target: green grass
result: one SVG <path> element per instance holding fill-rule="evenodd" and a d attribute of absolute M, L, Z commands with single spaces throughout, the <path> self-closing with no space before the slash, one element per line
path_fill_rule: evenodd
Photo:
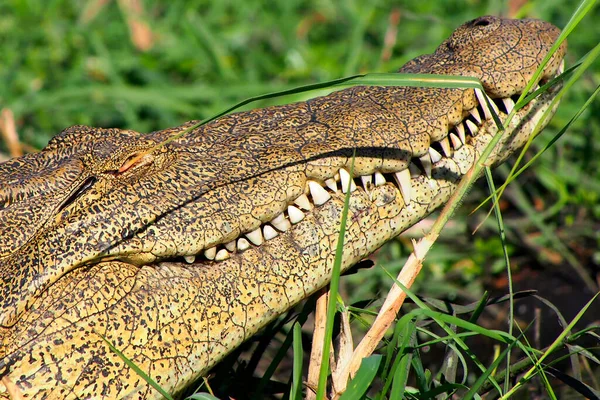
<path fill-rule="evenodd" d="M 138 50 L 130 39 L 126 13 L 111 1 L 89 22 L 83 16 L 93 2 L 57 0 L 23 1 L 0 1 L 0 107 L 13 110 L 22 141 L 40 149 L 57 132 L 73 124 L 128 128 L 144 132 L 174 126 L 191 119 L 205 119 L 246 98 L 361 73 L 392 72 L 414 56 L 431 51 L 460 24 L 479 15 L 507 13 L 507 2 L 452 1 L 448 2 L 318 1 L 142 1 L 155 44 L 148 52 Z M 506 191 L 500 204 L 506 236 L 504 245 L 497 233 L 496 222 L 489 218 L 473 237 L 470 231 L 483 220 L 488 206 L 471 216 L 466 215 L 490 194 L 484 181 L 475 186 L 426 259 L 421 278 L 411 291 L 426 298 L 430 311 L 421 305 L 405 306 L 403 315 L 378 351 L 382 358 L 365 367 L 364 377 L 372 387 L 368 398 L 431 398 L 444 392 L 507 393 L 516 383 L 503 371 L 506 350 L 513 352 L 509 370 L 526 374 L 544 358 L 544 367 L 535 369 L 540 380 L 521 380 L 531 392 L 519 391 L 517 399 L 540 393 L 547 398 L 567 398 L 573 389 L 600 391 L 598 368 L 598 302 L 594 303 L 568 335 L 565 328 L 594 296 L 576 275 L 582 270 L 594 282 L 600 271 L 600 125 L 600 101 L 583 106 L 600 84 L 600 63 L 596 60 L 567 93 L 552 123 L 533 144 L 527 159 L 553 140 L 579 111 L 581 116 Z M 238 399 L 253 393 L 235 391 L 245 385 L 258 389 L 255 398 L 269 397 L 278 391 L 298 393 L 298 369 L 308 364 L 298 352 L 310 350 L 309 324 L 300 332 L 280 319 L 255 340 L 276 345 L 253 354 L 248 362 L 239 362 L 239 353 L 253 348 L 249 343 L 218 367 L 209 382 L 219 397 L 231 392 Z M 402 238 L 376 254 L 377 266 L 370 271 L 341 278 L 340 291 L 353 315 L 352 327 L 359 334 L 372 322 L 372 315 L 391 283 L 388 273 L 395 277 L 412 246 Z M 583 58 L 600 41 L 599 11 L 593 8 L 569 37 L 568 66 Z M 558 0 L 529 1 L 520 14 L 542 18 L 564 28 L 573 13 L 576 5 Z M 506 299 L 490 305 L 481 301 L 488 289 L 500 297 L 507 293 L 505 252 L 515 279 L 515 317 L 524 331 L 507 334 Z M 391 45 L 384 40 L 393 13 L 399 13 L 398 34 Z M 286 318 L 305 321 L 311 306 L 291 312 Z M 547 302 L 518 294 L 523 289 L 536 289 Z M 498 186 L 508 174 L 509 168 L 493 171 Z M 580 355 L 568 356 L 558 351 L 565 348 Z M 522 306 L 541 314 L 521 314 Z M 496 355 L 489 348 L 503 342 Z M 565 372 L 574 377 L 576 383 L 566 380 Z M 487 382 L 480 377 L 494 377 L 494 384 Z M 285 101 L 304 98 L 297 93 Z M 355 384 L 360 392 L 364 380 Z M 388 46 L 392 56 L 383 56 Z"/>

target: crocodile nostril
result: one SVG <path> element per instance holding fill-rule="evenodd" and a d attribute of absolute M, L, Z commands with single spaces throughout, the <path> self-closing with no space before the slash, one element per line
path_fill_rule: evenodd
<path fill-rule="evenodd" d="M 491 23 L 490 19 L 486 17 L 482 17 L 475 20 L 474 19 L 473 26 L 480 26 L 482 27 L 490 25 Z"/>

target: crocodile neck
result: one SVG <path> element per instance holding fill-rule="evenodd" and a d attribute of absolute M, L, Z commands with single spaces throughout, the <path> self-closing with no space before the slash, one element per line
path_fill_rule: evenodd
<path fill-rule="evenodd" d="M 54 138 L 42 152 L 0 164 L 0 376 L 7 389 L 38 396 L 114 398 L 134 395 L 150 399 L 158 395 L 106 345 L 110 342 L 170 392 L 178 392 L 267 323 L 330 281 L 346 189 L 351 191 L 341 268 L 350 267 L 447 201 L 462 178 L 497 131 L 486 96 L 503 121 L 560 32 L 552 25 L 539 21 L 483 17 L 463 25 L 433 53 L 408 62 L 399 72 L 472 76 L 480 79 L 485 90 L 393 87 L 356 87 L 304 102 L 229 115 L 198 128 L 193 123 L 145 135 L 124 130 L 72 127 Z M 516 112 L 488 163 L 497 165 L 525 143 L 556 92 L 552 89 Z M 565 46 L 552 57 L 542 78 L 545 83 L 559 72 Z M 190 132 L 167 144 L 156 146 L 189 127 Z"/>

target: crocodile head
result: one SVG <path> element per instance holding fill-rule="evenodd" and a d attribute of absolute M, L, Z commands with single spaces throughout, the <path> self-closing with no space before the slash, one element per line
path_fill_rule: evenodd
<path fill-rule="evenodd" d="M 177 392 L 269 321 L 329 281 L 345 191 L 352 190 L 342 267 L 349 267 L 444 203 L 497 131 L 490 106 L 503 121 L 558 36 L 560 30 L 542 21 L 482 17 L 464 24 L 433 53 L 411 60 L 399 72 L 471 76 L 480 79 L 485 90 L 402 87 L 356 87 L 304 102 L 228 115 L 198 128 L 193 121 L 178 127 L 143 135 L 133 131 L 75 126 L 60 133 L 43 151 L 0 164 L 0 376 L 5 390 L 35 395 L 115 398 L 139 393 L 140 397 L 155 397 L 144 381 L 108 349 L 107 339 L 168 390 Z M 525 143 L 557 91 L 555 86 L 518 110 L 487 163 L 497 165 Z M 564 44 L 545 67 L 542 84 L 559 74 L 565 50 Z M 162 143 L 184 130 L 190 130 L 176 140 Z"/>

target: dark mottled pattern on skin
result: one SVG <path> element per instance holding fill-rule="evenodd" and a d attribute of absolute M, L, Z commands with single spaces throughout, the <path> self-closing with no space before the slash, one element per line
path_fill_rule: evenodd
<path fill-rule="evenodd" d="M 307 181 L 323 183 L 350 166 L 352 153 L 356 148 L 355 177 L 406 170 L 412 160 L 428 154 L 431 144 L 443 140 L 479 104 L 473 90 L 393 87 L 355 87 L 305 102 L 233 114 L 196 129 L 128 165 L 129 160 L 195 123 L 144 135 L 137 132 L 76 126 L 63 131 L 41 152 L 0 164 L 0 397 L 6 397 L 5 386 L 35 398 L 155 398 L 159 396 L 106 345 L 103 336 L 167 390 L 176 393 L 279 314 L 327 283 L 335 251 L 344 194 L 329 192 L 331 199 L 305 213 L 303 220 L 265 243 L 232 253 L 226 261 L 212 262 L 200 257 L 190 265 L 178 260 L 230 242 L 270 222 L 300 195 L 309 193 Z M 481 80 L 489 98 L 505 98 L 520 93 L 560 32 L 543 21 L 483 17 L 463 25 L 431 55 L 420 56 L 403 67 L 400 72 L 474 76 Z M 478 134 L 434 164 L 430 178 L 422 174 L 411 178 L 412 196 L 407 202 L 395 184 L 360 186 L 351 196 L 343 265 L 347 269 L 445 202 L 497 129 L 488 118 L 481 123 Z M 518 112 L 490 163 L 500 163 L 525 142 L 554 93 L 550 91 Z M 565 51 L 564 45 L 545 70 L 545 80 L 556 74 Z"/>

